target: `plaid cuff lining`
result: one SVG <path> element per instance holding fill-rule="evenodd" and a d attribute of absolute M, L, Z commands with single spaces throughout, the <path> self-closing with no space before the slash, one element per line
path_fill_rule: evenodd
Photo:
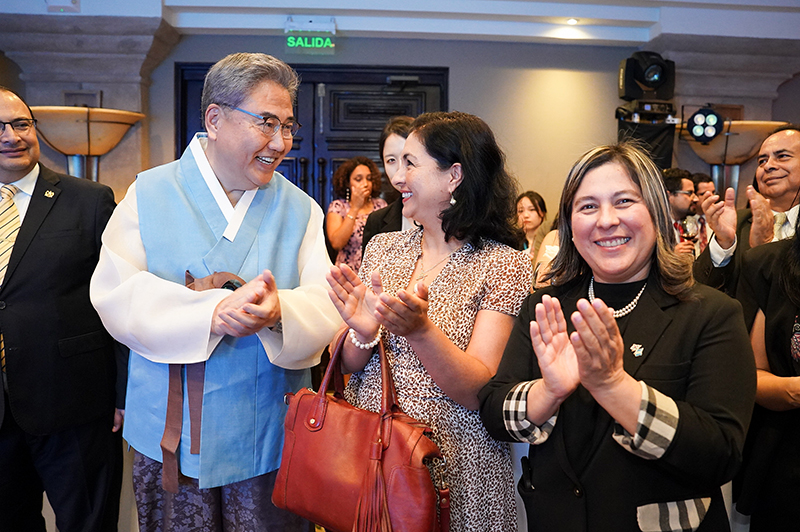
<path fill-rule="evenodd" d="M 645 532 L 691 532 L 697 530 L 703 521 L 711 503 L 711 497 L 679 501 L 649 504 L 637 508 L 637 519 L 641 530 Z"/>
<path fill-rule="evenodd" d="M 623 429 L 619 424 L 615 424 L 613 437 L 616 441 L 630 452 L 645 459 L 656 459 L 661 458 L 670 445 L 675 435 L 679 419 L 679 411 L 674 400 L 640 381 L 642 392 L 636 435 L 632 435 Z"/>
<path fill-rule="evenodd" d="M 538 380 L 519 383 L 509 391 L 504 401 L 503 408 L 504 425 L 509 434 L 519 441 L 535 445 L 541 444 L 547 440 L 555 425 L 557 415 L 552 416 L 542 426 L 537 426 L 526 419 L 527 411 L 527 396 L 530 389 Z"/>

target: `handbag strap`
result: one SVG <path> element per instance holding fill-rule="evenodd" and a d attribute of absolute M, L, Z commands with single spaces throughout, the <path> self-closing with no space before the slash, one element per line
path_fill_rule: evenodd
<path fill-rule="evenodd" d="M 344 381 L 341 366 L 341 361 L 344 344 L 347 340 L 349 330 L 345 328 L 335 336 L 329 347 L 331 354 L 330 361 L 325 374 L 319 388 L 318 394 L 326 392 L 332 380 L 334 385 L 334 393 L 338 396 L 342 396 L 344 391 Z M 377 346 L 381 369 L 382 393 L 381 414 L 392 414 L 400 411 L 397 400 L 396 391 L 382 340 Z"/>

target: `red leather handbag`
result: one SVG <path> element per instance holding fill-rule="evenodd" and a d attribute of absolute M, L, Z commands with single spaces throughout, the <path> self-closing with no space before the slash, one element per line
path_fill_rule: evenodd
<path fill-rule="evenodd" d="M 435 488 L 427 465 L 445 467 L 441 451 L 428 437 L 430 428 L 403 413 L 398 406 L 393 382 L 382 343 L 378 344 L 380 354 L 383 398 L 380 414 L 360 409 L 346 402 L 343 396 L 344 382 L 341 370 L 341 352 L 347 336 L 344 332 L 335 340 L 329 365 L 318 393 L 306 388 L 287 396 L 289 408 L 285 421 L 285 437 L 282 458 L 272 498 L 274 504 L 335 532 L 447 532 L 449 528 L 449 491 L 445 485 Z M 325 393 L 332 379 L 335 391 L 332 395 Z"/>

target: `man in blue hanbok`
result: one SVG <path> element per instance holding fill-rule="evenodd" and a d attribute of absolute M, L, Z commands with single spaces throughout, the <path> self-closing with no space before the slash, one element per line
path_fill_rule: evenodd
<path fill-rule="evenodd" d="M 141 173 L 110 220 L 103 236 L 101 258 L 91 284 L 91 299 L 111 335 L 131 349 L 124 436 L 136 452 L 133 477 L 141 530 L 300 530 L 301 521 L 271 505 L 270 496 L 280 458 L 283 434 L 284 394 L 310 384 L 308 368 L 318 362 L 320 353 L 339 327 L 339 317 L 327 295 L 324 276 L 329 266 L 322 232 L 323 212 L 313 200 L 275 171 L 292 146 L 292 138 L 299 126 L 293 116 L 293 104 L 299 81 L 295 72 L 283 62 L 265 54 L 232 54 L 214 65 L 205 79 L 202 102 L 206 133 L 197 135 L 179 160 Z"/>

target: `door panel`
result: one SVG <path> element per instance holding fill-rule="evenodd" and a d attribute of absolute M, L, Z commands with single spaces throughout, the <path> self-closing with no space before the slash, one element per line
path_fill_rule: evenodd
<path fill-rule="evenodd" d="M 378 146 L 379 135 L 390 116 L 402 115 L 417 116 L 423 112 L 447 110 L 447 68 L 416 68 L 301 65 L 295 67 L 302 79 L 297 98 L 295 116 L 302 126 L 294 140 L 292 149 L 279 167 L 279 171 L 288 179 L 310 195 L 326 210 L 329 202 L 333 199 L 332 177 L 337 167 L 350 157 L 358 155 L 370 157 L 382 168 Z M 202 130 L 200 119 L 200 95 L 204 77 L 211 64 L 177 63 L 176 71 L 176 158 L 180 155 L 196 132 Z M 390 185 L 383 190 L 393 190 Z"/>

